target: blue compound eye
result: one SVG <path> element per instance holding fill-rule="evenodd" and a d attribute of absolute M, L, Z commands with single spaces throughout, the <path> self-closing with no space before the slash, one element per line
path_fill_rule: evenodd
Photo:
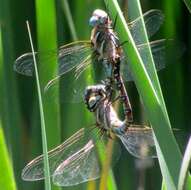
<path fill-rule="evenodd" d="M 94 16 L 92 16 L 89 21 L 89 25 L 95 27 L 93 26 L 97 25 L 98 21 L 98 17 Z"/>

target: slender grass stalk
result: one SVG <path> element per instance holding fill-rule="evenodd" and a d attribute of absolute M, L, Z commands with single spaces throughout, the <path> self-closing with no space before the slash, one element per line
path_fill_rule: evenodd
<path fill-rule="evenodd" d="M 62 3 L 62 7 L 66 16 L 69 26 L 72 37 L 73 40 L 76 41 L 78 39 L 76 30 L 74 24 L 73 20 L 69 6 L 69 5 L 67 0 L 62 0 L 61 3 Z"/>
<path fill-rule="evenodd" d="M 186 179 L 188 176 L 188 172 L 191 161 L 191 137 L 190 137 L 185 153 L 183 159 L 180 171 L 178 185 L 178 190 L 184 190 L 185 188 Z M 189 183 L 187 180 L 187 189 L 191 189 L 191 183 L 189 179 Z"/>
<path fill-rule="evenodd" d="M 100 190 L 108 189 L 109 190 L 117 190 L 117 187 L 113 173 L 111 170 L 111 166 L 113 153 L 113 140 L 109 139 L 107 145 L 105 146 L 106 145 L 102 142 L 99 142 L 97 146 L 98 150 L 98 155 L 100 159 L 101 165 L 102 166 L 101 169 L 102 169 L 100 178 L 99 189 Z"/>
<path fill-rule="evenodd" d="M 95 181 L 89 181 L 87 185 L 87 188 L 85 189 L 90 190 L 96 190 L 96 185 Z"/>
<path fill-rule="evenodd" d="M 102 166 L 102 171 L 99 187 L 100 190 L 104 190 L 107 189 L 107 185 L 109 186 L 110 184 L 108 180 L 109 178 L 109 173 L 112 159 L 113 145 L 113 140 L 109 139 L 107 145 L 105 149 L 105 154 L 107 155 L 105 159 L 102 163 L 104 164 L 102 164 L 103 168 Z M 113 187 L 110 188 L 114 189 Z M 111 179 L 111 174 L 110 177 Z M 107 183 L 108 181 L 108 185 Z"/>
<path fill-rule="evenodd" d="M 150 73 L 147 73 L 137 49 L 134 42 L 130 32 L 116 0 L 110 0 L 106 1 L 109 5 L 110 10 L 114 19 L 114 15 L 118 15 L 117 26 L 117 31 L 121 42 L 127 41 L 129 42 L 124 44 L 124 51 L 126 55 L 128 55 L 131 61 L 129 64 L 132 73 L 139 93 L 140 94 L 144 104 L 146 113 L 152 125 L 156 138 L 155 140 L 156 144 L 157 153 L 159 161 L 161 168 L 162 174 L 165 180 L 165 183 L 168 189 L 176 189 L 178 181 L 180 164 L 181 162 L 181 155 L 178 147 L 174 137 L 172 134 L 170 122 L 166 111 L 164 108 L 164 104 L 162 100 L 162 96 L 161 92 L 157 86 L 158 86 L 155 79 L 154 84 L 151 80 Z M 136 1 L 139 9 L 140 16 L 142 17 L 139 1 Z M 151 65 L 153 63 L 147 63 Z M 153 73 L 157 73 L 154 70 Z"/>
<path fill-rule="evenodd" d="M 44 163 L 45 181 L 45 189 L 47 190 L 51 190 L 50 174 L 49 169 L 48 155 L 47 152 L 48 152 L 47 147 L 46 131 L 45 122 L 43 106 L 41 91 L 39 78 L 37 64 L 36 60 L 35 55 L 33 44 L 32 38 L 30 30 L 29 22 L 27 20 L 27 28 L 29 36 L 29 37 L 31 48 L 33 55 L 34 64 L 35 72 L 36 82 L 38 95 L 39 105 L 40 112 L 41 126 L 42 138 L 42 142 L 44 158 Z"/>
<path fill-rule="evenodd" d="M 4 137 L 3 129 L 1 123 L 1 119 L 0 121 L 0 153 L 1 151 L 0 158 L 0 171 L 3 171 L 3 175 L 1 175 L 0 180 L 0 189 L 7 190 L 16 190 L 16 185 L 14 177 L 13 169 L 12 166 L 8 152 L 6 144 Z"/>
<path fill-rule="evenodd" d="M 191 1 L 189 0 L 183 0 L 189 11 L 191 14 Z"/>

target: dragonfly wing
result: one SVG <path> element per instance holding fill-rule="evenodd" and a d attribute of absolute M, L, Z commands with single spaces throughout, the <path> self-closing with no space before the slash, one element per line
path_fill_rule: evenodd
<path fill-rule="evenodd" d="M 33 59 L 33 55 L 32 52 L 28 52 L 30 53 L 26 53 L 22 55 L 16 59 L 13 67 L 14 71 L 18 72 L 20 74 L 28 76 L 32 76 L 34 71 Z M 37 55 L 37 52 L 35 52 L 35 55 Z"/>
<path fill-rule="evenodd" d="M 182 56 L 185 50 L 185 46 L 183 44 L 173 41 L 175 40 L 169 39 L 159 39 L 161 40 L 156 40 L 149 43 L 151 48 L 152 53 L 155 65 L 157 71 L 159 71 L 165 68 L 167 65 L 176 63 L 179 57 L 180 58 Z M 146 67 L 146 69 L 149 69 L 149 66 L 145 63 L 149 62 L 147 60 L 148 55 L 146 51 L 147 47 L 146 49 L 147 44 L 141 44 L 143 45 L 138 45 L 138 50 Z"/>
<path fill-rule="evenodd" d="M 92 53 L 91 49 L 91 45 L 90 41 L 78 41 L 60 47 L 58 51 L 54 50 L 48 52 L 44 52 L 34 53 L 39 56 L 37 56 L 37 60 L 39 59 L 41 62 L 46 63 L 47 59 L 49 61 L 55 57 L 56 55 L 58 58 L 59 67 L 58 70 L 58 74 L 59 76 L 70 71 L 83 61 L 86 57 Z M 28 76 L 32 76 L 34 72 L 34 66 L 32 52 L 31 52 L 24 54 L 19 57 L 15 60 L 14 69 L 17 72 L 24 75 Z M 46 70 L 46 64 L 43 68 Z"/>
<path fill-rule="evenodd" d="M 162 12 L 160 10 L 152 9 L 154 10 L 150 10 L 143 14 L 143 18 L 144 18 L 145 25 L 147 32 L 148 38 L 152 37 L 159 29 L 162 24 L 164 20 L 164 16 Z M 140 44 L 145 43 L 144 38 L 141 38 L 143 32 L 142 30 L 142 26 L 141 17 L 139 17 L 133 21 L 129 23 L 130 30 L 134 40 L 136 44 Z"/>
<path fill-rule="evenodd" d="M 33 56 L 32 52 L 29 52 L 22 55 L 15 60 L 13 68 L 17 73 L 27 76 L 33 76 L 34 74 L 34 63 Z M 57 57 L 58 52 L 55 50 L 49 50 L 51 51 L 43 52 L 35 52 L 35 54 L 37 62 L 38 63 L 40 58 L 40 62 L 46 63 L 48 61 L 55 61 L 55 57 Z M 42 65 L 41 63 L 41 67 L 46 74 L 47 71 L 46 64 Z"/>
<path fill-rule="evenodd" d="M 58 85 L 60 86 L 59 90 L 61 95 L 60 103 L 66 102 L 70 102 L 77 103 L 82 102 L 85 88 L 90 85 L 94 85 L 96 83 L 100 83 L 103 79 L 107 78 L 107 74 L 104 71 L 102 63 L 97 62 L 95 57 L 90 56 L 80 64 L 72 71 L 64 75 L 64 77 L 57 77 L 48 82 L 48 83 L 45 87 L 45 93 L 46 97 L 51 99 L 58 96 L 55 89 L 57 89 Z M 84 71 L 88 70 L 88 72 Z"/>
<path fill-rule="evenodd" d="M 156 157 L 156 153 L 155 146 L 152 133 L 152 130 L 146 130 L 143 128 L 137 128 L 130 127 L 132 128 L 127 129 L 126 133 L 118 136 L 123 144 L 130 154 L 131 154 L 137 158 L 143 159 L 152 157 L 152 158 Z"/>
<path fill-rule="evenodd" d="M 166 39 L 160 39 L 162 40 L 158 40 L 151 42 L 150 41 L 150 46 L 154 61 L 156 70 L 158 71 L 164 69 L 166 65 L 165 60 L 166 60 L 166 56 L 165 56 L 167 49 L 165 45 Z M 138 46 L 137 47 L 142 59 L 145 66 L 148 71 L 149 71 L 148 59 L 148 51 L 147 44 L 143 44 Z"/>
<path fill-rule="evenodd" d="M 153 57 L 155 65 L 156 70 L 159 71 L 167 67 L 167 66 L 171 64 L 175 64 L 180 57 L 181 57 L 185 50 L 185 46 L 183 44 L 175 42 L 174 40 L 161 39 L 159 40 L 153 41 L 149 43 Z M 125 81 L 132 81 L 133 79 L 132 75 L 131 74 L 128 62 L 130 62 L 129 58 L 127 61 L 125 58 L 125 56 L 123 56 L 122 60 L 121 69 L 122 75 Z M 148 65 L 148 50 L 146 42 L 145 44 L 138 45 L 137 47 L 141 57 L 146 68 L 149 73 L 150 65 Z"/>
<path fill-rule="evenodd" d="M 129 67 L 129 62 L 128 64 L 129 60 L 128 58 L 128 62 L 123 56 L 122 60 L 121 69 L 121 74 L 124 81 L 133 81 L 134 80 Z"/>
<path fill-rule="evenodd" d="M 64 77 L 62 77 L 58 76 L 51 80 L 47 83 L 44 89 L 45 94 L 48 99 L 51 99 L 57 97 L 57 93 L 56 88 L 57 90 L 59 85 L 60 97 L 61 97 L 60 102 L 69 102 L 78 103 L 82 101 L 83 99 L 83 97 L 84 91 L 87 85 L 92 85 L 89 83 L 93 82 L 93 80 L 89 80 L 92 76 L 82 71 L 84 71 L 88 68 L 93 69 L 93 67 L 91 67 L 92 63 L 90 58 L 88 58 L 85 63 L 84 61 L 82 69 L 81 67 L 79 73 L 76 74 L 76 69 L 64 75 Z"/>
<path fill-rule="evenodd" d="M 53 175 L 53 182 L 55 185 L 62 186 L 67 186 L 78 185 L 78 184 L 99 178 L 100 174 L 99 164 L 98 161 L 96 153 L 94 148 L 94 144 L 92 140 L 90 140 L 83 148 L 76 152 L 58 166 Z"/>
<path fill-rule="evenodd" d="M 70 44 L 63 46 L 59 48 L 59 56 L 58 54 L 59 60 L 59 69 L 58 74 L 59 76 L 64 74 L 70 71 L 76 67 L 78 65 L 86 62 L 87 58 L 87 57 L 91 56 L 93 52 L 91 43 L 89 42 L 91 41 L 80 41 L 78 42 L 74 42 Z"/>
<path fill-rule="evenodd" d="M 72 155 L 79 150 L 84 147 L 86 143 L 90 140 L 88 134 L 86 133 L 84 128 L 82 128 L 69 138 L 60 145 L 48 152 L 49 165 L 50 169 L 50 174 L 51 176 L 54 175 L 55 170 L 57 169 L 60 164 L 66 160 Z M 33 160 L 25 166 L 22 172 L 22 179 L 28 181 L 34 181 L 44 179 L 44 172 L 43 155 L 41 155 Z"/>
<path fill-rule="evenodd" d="M 53 99 L 57 100 L 57 91 L 60 79 L 63 74 L 70 73 L 66 76 L 67 80 L 61 84 L 64 86 L 59 89 L 65 93 L 65 94 L 69 92 L 71 96 L 67 95 L 65 97 L 60 99 L 62 103 L 63 102 L 76 102 L 74 103 L 80 102 L 84 99 L 82 98 L 85 87 L 85 77 L 80 77 L 84 70 L 91 65 L 91 60 L 92 50 L 90 41 L 77 41 L 79 42 L 74 42 L 60 47 L 58 51 L 52 51 L 45 53 L 36 53 L 37 59 L 40 54 L 40 59 L 44 64 L 46 60 L 51 60 L 54 56 L 58 57 L 59 68 L 57 73 L 52 80 L 49 81 L 45 87 L 45 95 L 47 99 Z M 33 59 L 32 53 L 27 53 L 16 59 L 14 66 L 14 70 L 23 75 L 32 76 L 34 72 L 34 68 Z M 48 72 L 46 67 L 42 65 L 43 70 L 45 73 Z M 76 80 L 76 74 L 77 76 L 79 80 Z M 69 86 L 68 81 L 71 81 Z M 67 83 L 67 86 L 63 83 Z"/>

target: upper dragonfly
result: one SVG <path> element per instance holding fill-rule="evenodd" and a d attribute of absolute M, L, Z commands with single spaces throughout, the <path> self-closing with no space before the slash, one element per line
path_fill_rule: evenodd
<path fill-rule="evenodd" d="M 100 141 L 100 137 L 92 133 L 88 129 L 82 128 L 59 146 L 48 152 L 48 156 L 50 169 L 50 173 L 52 177 L 54 184 L 60 186 L 70 186 L 75 185 L 92 180 L 99 178 L 101 172 L 100 165 L 101 165 L 96 147 Z M 114 133 L 121 141 L 129 153 L 133 155 L 134 157 L 143 159 L 156 157 L 154 142 L 152 133 L 152 129 L 146 126 L 139 125 L 129 124 L 120 120 L 119 119 L 110 101 L 109 96 L 109 92 L 105 85 L 88 86 L 85 91 L 84 98 L 87 107 L 91 112 L 95 112 L 96 117 L 96 126 L 100 131 L 109 134 Z M 40 180 L 44 179 L 44 175 L 43 154 L 33 160 L 25 166 L 22 172 L 22 176 L 23 180 L 29 181 L 33 181 Z M 113 165 L 115 162 L 119 156 L 119 147 L 116 148 L 116 154 L 112 155 Z"/>
<path fill-rule="evenodd" d="M 95 69 L 95 67 L 104 68 L 102 63 L 109 62 L 110 56 L 106 53 L 100 51 L 107 48 L 109 43 L 104 45 L 102 42 L 100 47 L 95 47 L 95 40 L 103 34 L 99 32 L 99 36 L 94 36 L 96 30 L 93 30 L 90 41 L 79 41 L 68 44 L 60 47 L 58 51 L 47 53 L 36 53 L 36 55 L 40 57 L 40 60 L 44 62 L 46 60 L 51 58 L 53 54 L 57 54 L 59 66 L 58 67 L 58 72 L 54 78 L 49 81 L 45 88 L 45 89 L 49 89 L 56 82 L 65 74 L 71 71 L 74 71 L 73 76 L 77 80 L 88 67 Z M 155 34 L 158 30 L 163 22 L 164 17 L 160 10 L 150 10 L 143 15 L 147 32 L 149 38 Z M 23 75 L 32 76 L 34 72 L 33 58 L 31 52 L 22 55 L 16 59 L 14 66 L 14 70 Z M 139 52 L 147 69 L 147 62 L 145 58 L 145 54 L 144 50 L 147 45 L 142 40 L 140 37 L 141 31 L 140 29 L 141 25 L 141 18 L 138 18 L 128 24 L 132 35 L 137 46 Z M 164 55 L 165 47 L 166 40 L 161 40 L 150 42 L 151 48 L 156 66 L 158 70 L 163 69 L 165 65 Z M 121 68 L 121 73 L 125 81 L 129 81 L 134 80 L 129 69 L 128 64 L 123 64 Z M 111 76 L 110 70 L 107 67 L 102 74 L 99 80 L 104 79 Z M 78 92 L 82 89 L 78 90 L 80 85 L 77 81 L 77 87 L 74 91 L 74 95 L 79 99 Z M 109 20 L 109 26 L 108 30 L 113 30 L 111 20 Z M 90 24 L 95 24 L 95 21 L 92 16 L 90 20 Z M 125 61 L 127 60 L 121 52 L 121 59 Z M 104 11 L 100 10 L 96 10 L 93 14 L 100 11 L 107 15 Z M 114 37 L 115 44 L 119 40 Z M 107 16 L 108 20 L 110 18 Z M 108 66 L 106 64 L 104 66 Z"/>

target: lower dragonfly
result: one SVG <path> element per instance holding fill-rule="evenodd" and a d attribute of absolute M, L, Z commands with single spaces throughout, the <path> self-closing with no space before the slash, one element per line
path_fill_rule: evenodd
<path fill-rule="evenodd" d="M 48 152 L 48 156 L 50 168 L 50 172 L 54 184 L 60 186 L 71 186 L 75 185 L 99 178 L 101 173 L 100 164 L 99 158 L 96 149 L 97 144 L 100 140 L 100 137 L 96 138 L 94 133 L 90 133 L 89 129 L 82 128 L 69 138 L 60 145 Z M 106 137 L 112 134 L 116 135 L 121 141 L 130 154 L 136 157 L 141 159 L 150 158 L 156 158 L 155 147 L 152 133 L 152 129 L 146 126 L 130 124 L 129 125 L 126 121 L 124 122 L 119 119 L 112 105 L 112 103 L 108 97 L 110 93 L 108 89 L 104 84 L 99 84 L 101 85 L 90 86 L 86 88 L 84 96 L 84 101 L 87 106 L 88 110 L 95 113 L 96 119 L 96 128 L 102 132 L 100 133 L 107 133 Z M 35 181 L 44 179 L 44 175 L 43 154 L 33 160 L 25 166 L 22 172 L 22 179 L 28 181 Z"/>
<path fill-rule="evenodd" d="M 136 125 L 128 122 L 127 120 L 121 121 L 112 105 L 112 102 L 110 98 L 110 90 L 107 86 L 103 84 L 98 84 L 100 85 L 95 85 L 87 87 L 85 91 L 84 100 L 88 110 L 95 113 L 96 121 L 96 126 L 100 129 L 103 134 L 105 133 L 109 136 L 113 136 L 110 134 L 115 134 L 121 141 L 130 154 L 138 158 L 156 157 L 154 142 L 151 128 L 147 126 L 143 125 Z M 144 148 L 145 153 L 142 152 L 143 148 Z"/>

